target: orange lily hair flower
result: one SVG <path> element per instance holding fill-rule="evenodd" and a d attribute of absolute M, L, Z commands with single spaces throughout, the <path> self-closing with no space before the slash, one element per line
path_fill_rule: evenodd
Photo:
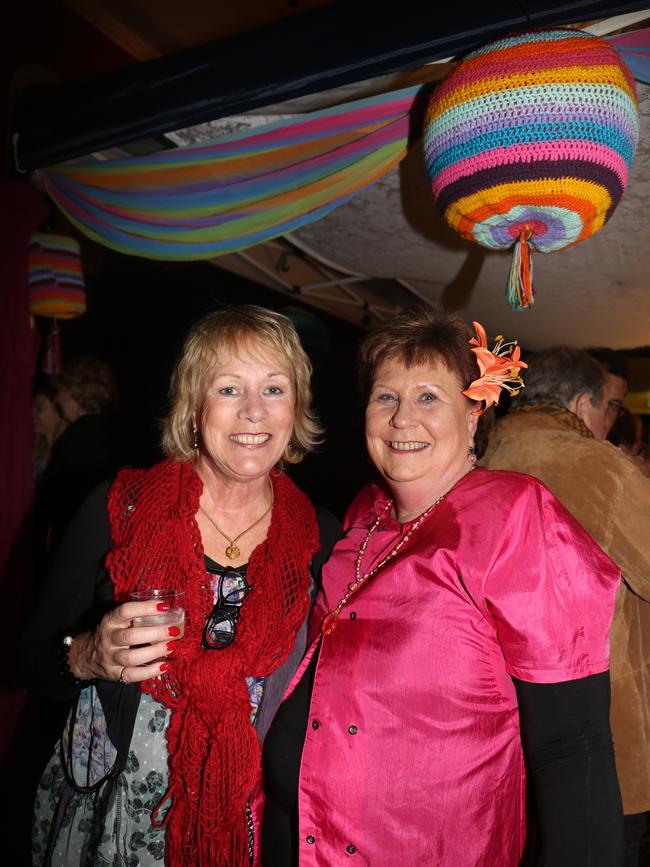
<path fill-rule="evenodd" d="M 516 341 L 505 342 L 503 336 L 497 336 L 495 345 L 492 351 L 487 349 L 487 339 L 485 330 L 480 323 L 472 321 L 477 336 L 470 339 L 471 350 L 476 356 L 481 376 L 470 384 L 463 394 L 469 398 L 478 401 L 485 401 L 485 409 L 498 404 L 502 389 L 506 389 L 514 397 L 524 386 L 520 370 L 529 366 L 520 359 L 521 351 Z M 483 407 L 478 414 L 484 412 Z"/>

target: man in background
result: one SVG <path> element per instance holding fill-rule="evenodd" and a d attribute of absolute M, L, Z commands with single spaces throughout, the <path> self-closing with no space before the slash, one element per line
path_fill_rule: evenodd
<path fill-rule="evenodd" d="M 608 428 L 604 437 L 606 439 L 624 407 L 624 402 L 629 386 L 629 367 L 626 360 L 620 353 L 608 348 L 593 348 L 588 351 L 604 368 L 606 372 L 604 401 L 606 406 L 605 421 Z"/>

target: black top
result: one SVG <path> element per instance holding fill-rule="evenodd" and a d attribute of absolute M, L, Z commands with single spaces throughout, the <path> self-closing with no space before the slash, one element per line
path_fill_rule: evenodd
<path fill-rule="evenodd" d="M 298 784 L 302 752 L 308 721 L 312 689 L 320 648 L 320 644 L 302 677 L 289 697 L 280 707 L 268 732 L 263 746 L 262 759 L 265 798 L 264 815 L 262 829 L 262 852 L 263 864 L 267 867 L 298 867 Z"/>
<path fill-rule="evenodd" d="M 536 806 L 536 818 L 530 822 L 531 828 L 538 828 L 538 836 L 529 832 L 529 859 L 525 863 L 556 867 L 623 867 L 623 831 L 622 810 L 609 725 L 610 690 L 608 672 L 573 681 L 553 684 L 535 684 L 514 680 L 519 706 L 522 742 Z M 318 656 L 317 652 L 295 689 L 278 711 L 264 743 L 263 754 L 264 787 L 266 796 L 262 840 L 262 859 L 265 867 L 298 867 L 298 789 L 300 765 Z"/>
<path fill-rule="evenodd" d="M 99 483 L 113 475 L 118 468 L 117 439 L 112 416 L 97 413 L 82 416 L 69 426 L 54 443 L 49 461 L 38 482 L 35 499 L 38 568 L 41 573 L 48 570 L 70 522 L 86 497 Z M 40 585 L 45 576 L 38 575 Z"/>
<path fill-rule="evenodd" d="M 25 684 L 32 693 L 42 698 L 72 701 L 82 689 L 60 673 L 59 653 L 62 636 L 69 633 L 75 634 L 94 628 L 105 613 L 115 607 L 114 588 L 104 564 L 106 555 L 111 547 L 111 536 L 107 505 L 108 492 L 111 484 L 108 480 L 95 488 L 75 515 L 56 553 L 51 570 L 43 587 L 35 610 L 24 633 L 19 650 L 20 673 Z M 96 686 L 106 715 L 108 734 L 114 744 L 125 744 L 128 749 L 140 692 L 139 684 L 124 684 L 98 679 Z M 290 656 L 265 681 L 264 699 L 256 717 L 256 730 L 260 739 L 264 737 L 286 688 L 303 655 L 306 639 L 306 624 L 302 625 Z M 320 535 L 320 549 L 312 559 L 311 566 L 313 600 L 322 565 L 341 534 L 340 523 L 329 510 L 319 507 L 316 511 Z"/>
<path fill-rule="evenodd" d="M 112 545 L 107 507 L 107 499 L 110 482 L 106 481 L 95 488 L 75 515 L 54 557 L 52 565 L 22 639 L 20 651 L 21 674 L 30 691 L 48 698 L 72 699 L 80 689 L 60 674 L 58 663 L 58 650 L 61 637 L 67 633 L 77 633 L 93 628 L 107 611 L 115 606 L 113 587 L 104 565 L 105 556 Z"/>

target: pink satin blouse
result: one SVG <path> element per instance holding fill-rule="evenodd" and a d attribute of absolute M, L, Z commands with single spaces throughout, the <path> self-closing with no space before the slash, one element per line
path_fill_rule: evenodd
<path fill-rule="evenodd" d="M 525 780 L 516 697 L 511 676 L 536 683 L 562 682 L 602 672 L 608 668 L 608 636 L 620 571 L 540 482 L 520 474 L 479 469 L 464 477 L 424 521 L 397 556 L 349 601 L 334 632 L 323 639 L 316 674 L 301 768 L 299 792 L 301 867 L 329 867 L 344 864 L 378 867 L 517 867 L 525 840 L 524 794 Z M 312 653 L 317 644 L 319 628 L 328 610 L 335 607 L 354 575 L 354 557 L 368 529 L 386 501 L 386 495 L 375 485 L 365 488 L 350 508 L 345 525 L 347 533 L 327 563 L 311 626 Z M 398 542 L 405 529 L 388 515 L 371 538 L 361 569 L 367 572 Z M 308 664 L 309 654 L 293 682 Z"/>

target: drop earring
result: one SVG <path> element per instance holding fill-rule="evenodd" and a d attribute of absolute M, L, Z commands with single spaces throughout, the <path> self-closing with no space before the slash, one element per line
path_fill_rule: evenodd
<path fill-rule="evenodd" d="M 475 451 L 475 447 L 472 443 L 468 448 L 467 460 L 473 470 L 476 465 L 477 457 Z"/>
<path fill-rule="evenodd" d="M 194 451 L 198 453 L 199 449 L 199 436 L 198 429 L 194 424 L 192 430 L 193 436 L 193 440 L 192 447 Z"/>

